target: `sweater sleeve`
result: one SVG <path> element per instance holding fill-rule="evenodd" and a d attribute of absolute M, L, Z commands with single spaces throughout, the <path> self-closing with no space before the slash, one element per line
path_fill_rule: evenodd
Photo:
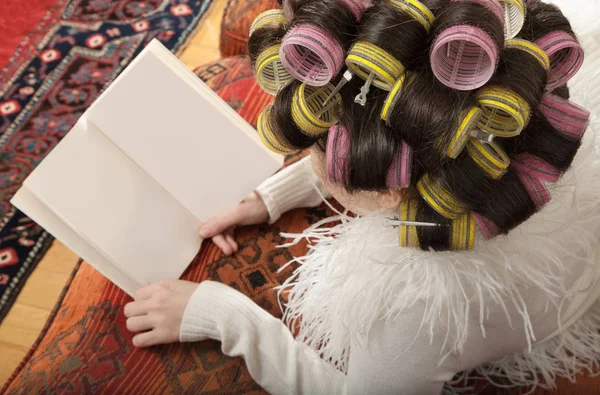
<path fill-rule="evenodd" d="M 324 199 L 329 197 L 327 190 L 323 184 L 319 180 L 312 167 L 310 157 L 307 157 L 288 167 L 283 169 L 268 179 L 259 186 L 256 191 L 264 201 L 269 214 L 269 223 L 273 223 L 279 219 L 283 213 L 295 208 L 304 207 L 313 207 L 319 205 Z"/>
<path fill-rule="evenodd" d="M 368 340 L 352 343 L 347 376 L 321 359 L 317 353 L 302 343 L 295 340 L 286 326 L 239 292 L 223 284 L 207 281 L 200 284 L 187 306 L 181 326 L 180 337 L 181 342 L 211 339 L 221 341 L 223 353 L 229 356 L 242 356 L 254 380 L 268 392 L 274 394 L 384 394 L 397 393 L 421 395 L 439 394 L 445 381 L 450 380 L 458 370 L 447 367 L 449 361 L 453 367 L 459 366 L 451 357 L 446 360 L 444 366 L 438 366 L 441 344 L 431 343 L 429 337 L 418 330 L 420 321 L 417 317 L 418 311 L 409 312 L 390 324 L 382 321 L 375 324 L 369 334 Z"/>
<path fill-rule="evenodd" d="M 230 287 L 217 282 L 205 281 L 199 285 L 186 307 L 180 330 L 180 341 L 185 342 L 213 339 L 221 342 L 222 353 L 231 357 L 240 356 L 244 358 L 249 371 L 254 380 L 271 394 L 337 394 L 344 393 L 345 378 L 343 374 L 330 365 L 321 360 L 311 349 L 296 341 L 283 323 L 261 308 L 244 295 Z"/>

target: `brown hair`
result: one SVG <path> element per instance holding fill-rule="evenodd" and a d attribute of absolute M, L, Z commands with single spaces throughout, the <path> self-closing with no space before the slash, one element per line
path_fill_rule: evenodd
<path fill-rule="evenodd" d="M 458 127 L 463 113 L 477 104 L 476 91 L 457 91 L 442 84 L 434 77 L 429 59 L 429 51 L 437 35 L 447 27 L 459 24 L 471 24 L 488 32 L 500 50 L 500 60 L 496 71 L 489 84 L 508 88 L 522 97 L 531 108 L 531 116 L 521 134 L 512 138 L 495 140 L 510 158 L 528 152 L 562 172 L 569 169 L 581 143 L 564 135 L 554 128 L 537 108 L 545 92 L 549 72 L 528 53 L 514 48 L 504 48 L 504 35 L 501 23 L 485 7 L 470 1 L 450 2 L 446 0 L 420 0 L 437 16 L 430 33 L 410 17 L 392 6 L 388 0 L 378 0 L 364 14 L 359 26 L 358 39 L 374 43 L 396 57 L 406 69 L 405 80 L 386 122 L 380 119 L 380 112 L 388 93 L 372 86 L 365 107 L 355 103 L 354 98 L 365 82 L 355 77 L 341 91 L 343 106 L 340 122 L 349 132 L 351 144 L 348 160 L 349 175 L 343 177 L 345 189 L 350 190 L 386 190 L 386 175 L 401 141 L 407 142 L 414 150 L 412 180 L 419 180 L 426 173 L 474 212 L 493 222 L 501 233 L 506 233 L 525 221 L 540 208 L 532 198 L 518 171 L 512 165 L 500 179 L 491 178 L 464 150 L 454 160 L 448 156 L 447 148 Z M 569 22 L 556 7 L 537 1 L 527 5 L 527 16 L 524 27 L 517 38 L 533 41 L 549 32 L 560 30 L 573 34 Z M 273 106 L 273 120 L 278 135 L 288 146 L 301 149 L 327 138 L 306 136 L 294 126 L 289 115 L 291 98 L 298 83 L 293 83 L 280 91 Z M 331 9 L 316 0 L 287 0 L 292 2 L 296 16 L 327 26 L 335 26 L 332 30 L 343 30 L 325 17 L 338 12 L 336 2 L 328 0 Z M 439 251 L 451 249 L 450 226 L 417 228 L 420 248 Z M 451 221 L 423 202 L 418 208 L 417 221 L 450 225 Z M 568 89 L 564 85 L 553 92 L 563 97 L 568 97 Z M 347 38 L 337 35 L 340 40 Z"/>

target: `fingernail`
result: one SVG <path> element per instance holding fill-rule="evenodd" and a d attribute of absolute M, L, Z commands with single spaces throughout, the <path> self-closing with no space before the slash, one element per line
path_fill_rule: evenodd
<path fill-rule="evenodd" d="M 205 228 L 201 228 L 199 231 L 199 233 L 200 237 L 205 238 L 208 236 L 208 233 L 206 229 Z"/>

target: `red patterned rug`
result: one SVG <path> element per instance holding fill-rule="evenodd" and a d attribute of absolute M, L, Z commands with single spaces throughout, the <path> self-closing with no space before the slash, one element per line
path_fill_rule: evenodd
<path fill-rule="evenodd" d="M 4 68 L 19 46 L 24 39 L 31 34 L 34 29 L 51 9 L 57 4 L 58 0 L 3 0 L 0 12 L 0 69 Z"/>
<path fill-rule="evenodd" d="M 196 27 L 210 4 L 209 0 L 0 0 L 0 66 L 7 64 L 0 73 L 0 322 L 4 318 L 28 276 L 50 246 L 53 238 L 28 218 L 11 206 L 9 201 L 26 177 L 65 134 L 104 88 L 109 84 L 150 40 L 156 38 L 173 51 L 178 50 Z M 14 52 L 6 64 L 8 50 Z"/>

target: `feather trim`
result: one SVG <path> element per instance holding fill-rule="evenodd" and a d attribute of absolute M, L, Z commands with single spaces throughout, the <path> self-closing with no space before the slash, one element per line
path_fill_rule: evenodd
<path fill-rule="evenodd" d="M 471 379 L 483 377 L 498 387 L 509 388 L 519 386 L 526 386 L 530 388 L 524 395 L 530 394 L 537 388 L 548 390 L 556 390 L 556 377 L 563 377 L 575 384 L 577 375 L 584 372 L 592 376 L 598 375 L 600 366 L 600 303 L 596 303 L 578 320 L 570 327 L 556 336 L 544 342 L 535 345 L 530 353 L 515 353 L 500 360 L 480 366 L 470 371 L 462 373 L 450 382 L 446 383 L 445 394 L 461 394 L 473 389 L 464 385 Z"/>

